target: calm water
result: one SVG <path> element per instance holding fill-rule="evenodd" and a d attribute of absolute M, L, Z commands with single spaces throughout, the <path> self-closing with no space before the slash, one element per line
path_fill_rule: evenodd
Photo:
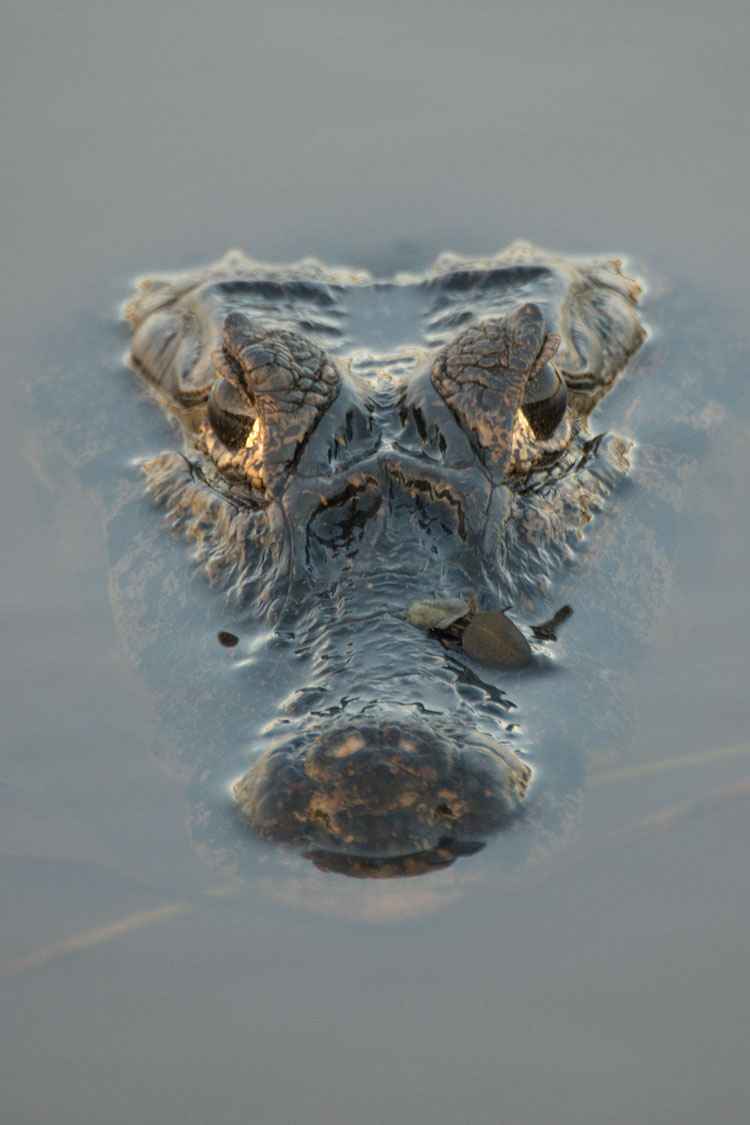
<path fill-rule="evenodd" d="M 231 4 L 133 4 L 109 14 L 90 4 L 11 6 L 5 21 L 2 106 L 8 124 L 6 249 L 2 274 L 5 348 L 4 576 L 0 604 L 5 651 L 3 756 L 0 771 L 4 1036 L 0 1112 L 12 1124 L 167 1123 L 405 1122 L 579 1125 L 745 1121 L 750 1090 L 746 1046 L 750 1037 L 747 692 L 747 362 L 737 360 L 749 243 L 746 211 L 748 22 L 744 4 L 665 4 L 471 5 Z M 472 254 L 493 251 L 520 234 L 558 250 L 626 253 L 648 280 L 654 380 L 681 377 L 679 314 L 660 322 L 660 308 L 690 291 L 690 357 L 705 355 L 710 448 L 664 545 L 677 559 L 656 640 L 635 666 L 629 729 L 616 753 L 591 765 L 583 824 L 571 846 L 541 871 L 505 883 L 488 881 L 432 912 L 409 886 L 393 910 L 409 917 L 384 923 L 281 903 L 261 886 L 238 897 L 192 847 L 185 823 L 190 771 L 148 748 L 166 738 L 152 709 L 154 685 L 139 679 L 115 626 L 108 596 L 107 536 L 91 493 L 47 446 L 48 423 L 38 422 L 40 374 L 77 373 L 71 419 L 102 428 L 113 481 L 130 479 L 132 455 L 160 448 L 161 424 L 123 383 L 116 415 L 96 409 L 97 384 L 116 381 L 128 340 L 116 314 L 135 274 L 211 260 L 234 244 L 259 258 L 285 261 L 308 253 L 385 273 L 422 267 L 445 247 Z M 185 554 L 177 541 L 169 547 L 180 574 Z M 603 421 L 622 425 L 615 397 Z M 658 446 L 658 419 L 645 436 Z"/>

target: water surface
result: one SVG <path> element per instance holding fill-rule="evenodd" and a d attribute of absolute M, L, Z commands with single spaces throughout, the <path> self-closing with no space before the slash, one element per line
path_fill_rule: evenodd
<path fill-rule="evenodd" d="M 747 681 L 747 406 L 740 306 L 747 267 L 747 15 L 741 4 L 520 5 L 456 5 L 232 4 L 136 4 L 111 13 L 88 4 L 11 6 L 6 17 L 2 104 L 8 125 L 4 332 L 6 562 L 0 603 L 5 651 L 2 820 L 4 1032 L 3 1119 L 13 1123 L 185 1122 L 352 1122 L 601 1123 L 742 1121 L 747 1103 L 748 979 Z M 72 371 L 83 403 L 70 416 L 107 429 L 111 478 L 133 479 L 132 456 L 163 447 L 161 422 L 121 378 L 127 337 L 116 312 L 135 275 L 210 261 L 234 244 L 256 257 L 282 261 L 308 254 L 382 273 L 423 267 L 441 250 L 492 252 L 520 234 L 556 250 L 626 253 L 649 283 L 650 379 L 680 380 L 681 323 L 705 366 L 710 444 L 677 519 L 663 533 L 675 569 L 654 641 L 639 657 L 623 740 L 591 764 L 581 831 L 546 869 L 503 883 L 482 882 L 457 901 L 386 924 L 291 906 L 266 891 L 224 896 L 222 875 L 195 852 L 185 826 L 190 774 L 148 748 L 162 735 L 151 684 L 138 677 L 115 626 L 108 596 L 107 538 L 94 487 L 50 453 L 38 401 L 39 376 Z M 119 387 L 117 415 L 91 407 L 104 381 Z M 227 628 L 219 603 L 206 592 L 206 617 Z M 613 396 L 601 424 L 623 425 Z M 169 545 L 177 574 L 185 564 L 183 544 Z M 577 635 L 571 622 L 564 651 L 575 662 Z M 196 636 L 196 660 L 208 649 L 207 636 Z M 658 444 L 658 418 L 642 439 Z M 160 518 L 144 500 L 143 520 Z"/>

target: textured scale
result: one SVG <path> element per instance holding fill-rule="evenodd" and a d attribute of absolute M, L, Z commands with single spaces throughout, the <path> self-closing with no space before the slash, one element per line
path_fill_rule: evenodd
<path fill-rule="evenodd" d="M 432 369 L 431 376 L 434 387 L 450 407 L 460 424 L 470 433 L 477 451 L 494 482 L 502 482 L 510 462 L 514 423 L 527 383 L 558 349 L 559 336 L 546 333 L 544 315 L 537 304 L 525 304 L 504 317 L 479 321 L 457 336 L 439 356 Z"/>
<path fill-rule="evenodd" d="M 224 456 L 224 467 L 244 472 L 251 482 L 271 495 L 278 492 L 322 415 L 335 399 L 340 389 L 340 378 L 334 366 L 322 350 L 295 332 L 257 326 L 243 313 L 233 312 L 225 318 L 222 330 L 223 347 L 212 355 L 216 372 L 248 399 L 258 417 L 258 422 L 248 439 L 247 448 L 230 457 Z M 216 446 L 208 434 L 207 447 Z"/>

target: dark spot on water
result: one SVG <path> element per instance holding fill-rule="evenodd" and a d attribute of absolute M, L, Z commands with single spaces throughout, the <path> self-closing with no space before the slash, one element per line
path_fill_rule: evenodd
<path fill-rule="evenodd" d="M 230 648 L 236 646 L 239 642 L 239 637 L 232 633 L 224 631 L 218 631 L 218 637 L 219 643 L 224 647 Z"/>

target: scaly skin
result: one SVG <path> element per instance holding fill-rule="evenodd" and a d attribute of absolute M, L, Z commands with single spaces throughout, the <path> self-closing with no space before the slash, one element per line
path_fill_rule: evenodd
<path fill-rule="evenodd" d="M 546 331 L 543 312 L 538 305 L 527 303 L 507 316 L 480 321 L 459 334 L 438 357 L 432 368 L 431 377 L 434 387 L 450 407 L 459 422 L 470 435 L 474 446 L 493 483 L 502 483 L 509 469 L 515 420 L 520 409 L 527 383 L 555 353 L 560 343 L 560 336 Z"/>
<path fill-rule="evenodd" d="M 618 437 L 590 439 L 587 415 L 645 336 L 634 310 L 638 287 L 611 262 L 574 263 L 517 245 L 486 262 L 440 262 L 427 277 L 383 283 L 306 263 L 297 267 L 263 267 L 236 254 L 191 278 L 147 283 L 126 311 L 135 328 L 132 362 L 155 385 L 163 405 L 183 423 L 185 453 L 165 452 L 146 464 L 151 491 L 193 543 L 207 574 L 287 637 L 306 670 L 302 696 L 325 700 L 306 713 L 284 704 L 263 738 L 271 743 L 234 787 L 242 820 L 258 835 L 295 844 L 321 868 L 370 877 L 419 873 L 479 849 L 488 837 L 516 822 L 533 787 L 533 766 L 516 752 L 495 691 L 485 685 L 467 694 L 471 667 L 405 619 L 408 606 L 423 599 L 474 599 L 482 612 L 543 593 L 573 542 L 627 468 L 627 443 Z M 351 345 L 346 310 L 370 290 L 381 301 L 411 288 L 424 295 L 424 341 L 416 348 L 409 329 L 402 348 L 376 361 Z M 545 387 L 558 387 L 555 411 L 545 422 Z"/>

